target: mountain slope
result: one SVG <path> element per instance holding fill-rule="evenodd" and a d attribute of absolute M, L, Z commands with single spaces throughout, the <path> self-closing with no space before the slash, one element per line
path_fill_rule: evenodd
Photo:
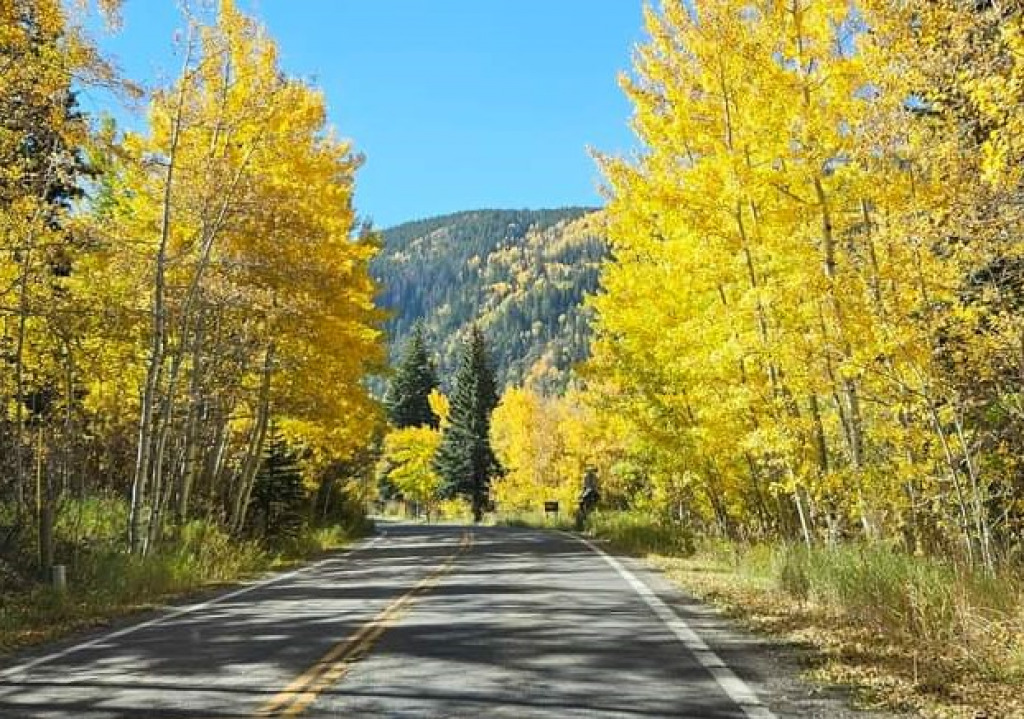
<path fill-rule="evenodd" d="M 394 313 L 389 325 L 393 353 L 403 346 L 415 322 L 423 320 L 429 340 L 437 353 L 442 381 L 452 377 L 459 347 L 473 321 L 478 322 L 488 338 L 501 386 L 529 378 L 543 389 L 563 387 L 569 367 L 586 356 L 589 334 L 582 304 L 584 296 L 597 288 L 598 268 L 607 251 L 600 234 L 598 215 L 588 208 L 564 208 L 551 210 L 477 210 L 409 223 L 384 231 L 385 247 L 371 270 L 382 286 L 381 304 Z"/>

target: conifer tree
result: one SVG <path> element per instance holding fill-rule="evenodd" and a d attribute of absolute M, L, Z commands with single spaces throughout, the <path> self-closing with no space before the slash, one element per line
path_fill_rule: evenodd
<path fill-rule="evenodd" d="M 478 327 L 474 326 L 466 343 L 456 377 L 448 422 L 443 431 L 442 440 L 436 456 L 436 469 L 442 480 L 441 494 L 445 497 L 461 496 L 470 502 L 475 521 L 481 520 L 487 502 L 491 477 L 496 475 L 499 467 L 490 443 L 490 419 L 498 400 L 494 371 L 487 355 L 486 343 Z"/>
<path fill-rule="evenodd" d="M 297 463 L 295 454 L 284 439 L 275 429 L 271 429 L 271 434 L 265 454 L 254 484 L 252 494 L 250 520 L 258 533 L 265 538 L 275 539 L 296 536 L 302 522 L 301 508 L 305 497 L 302 482 L 302 473 Z"/>
<path fill-rule="evenodd" d="M 406 347 L 405 353 L 389 388 L 385 401 L 390 422 L 397 428 L 428 426 L 437 429 L 438 419 L 431 410 L 428 401 L 429 394 L 439 385 L 434 364 L 428 355 L 422 323 L 418 323 Z"/>

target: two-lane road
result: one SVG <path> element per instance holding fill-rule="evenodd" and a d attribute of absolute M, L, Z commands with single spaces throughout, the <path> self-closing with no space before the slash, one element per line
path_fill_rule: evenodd
<path fill-rule="evenodd" d="M 351 552 L 292 573 L 80 643 L 59 646 L 0 668 L 0 716 L 48 718 L 326 716 L 377 717 L 770 717 L 757 672 L 735 670 L 748 644 L 708 646 L 703 637 L 708 614 L 688 614 L 687 605 L 633 563 L 608 558 L 570 535 L 525 530 L 447 526 L 386 525 L 384 533 Z M 778 700 L 766 697 L 779 716 Z"/>

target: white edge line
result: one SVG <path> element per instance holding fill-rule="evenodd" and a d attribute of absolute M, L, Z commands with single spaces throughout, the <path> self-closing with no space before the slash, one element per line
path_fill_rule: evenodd
<path fill-rule="evenodd" d="M 8 679 L 44 664 L 49 663 L 75 653 L 125 636 L 146 628 L 162 624 L 178 617 L 196 612 L 263 587 L 289 579 L 322 566 L 351 556 L 354 552 L 364 550 L 371 547 L 387 536 L 385 530 L 381 533 L 354 546 L 339 556 L 332 556 L 285 573 L 275 575 L 247 584 L 236 590 L 215 597 L 207 601 L 170 610 L 155 618 L 128 626 L 100 636 L 88 641 L 0 670 L 0 680 Z"/>
<path fill-rule="evenodd" d="M 634 590 L 692 654 L 701 666 L 707 670 L 727 696 L 735 702 L 749 719 L 775 719 L 775 715 L 764 705 L 750 686 L 726 665 L 723 661 L 691 627 L 648 586 L 616 559 L 585 538 L 566 532 L 562 532 L 586 545 L 614 569 Z"/>

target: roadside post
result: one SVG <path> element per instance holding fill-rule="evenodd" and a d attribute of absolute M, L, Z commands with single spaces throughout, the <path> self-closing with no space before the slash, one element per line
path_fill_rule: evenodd
<path fill-rule="evenodd" d="M 51 585 L 53 589 L 62 594 L 66 589 L 66 565 L 61 564 L 51 565 L 50 575 L 51 573 Z"/>

